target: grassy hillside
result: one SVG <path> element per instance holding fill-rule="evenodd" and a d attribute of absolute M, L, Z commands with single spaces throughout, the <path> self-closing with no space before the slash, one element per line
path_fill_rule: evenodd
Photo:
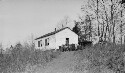
<path fill-rule="evenodd" d="M 124 51 L 125 47 L 123 44 L 122 48 L 120 45 L 115 45 L 111 43 L 109 43 L 105 45 L 101 45 L 97 44 L 93 46 L 89 47 L 84 48 L 86 49 L 74 51 L 69 51 L 63 52 L 51 50 L 45 51 L 44 52 L 40 50 L 36 50 L 33 48 L 35 47 L 30 45 L 26 46 L 22 46 L 21 44 L 17 44 L 17 45 L 13 47 L 10 54 L 1 54 L 0 59 L 0 73 L 37 73 L 111 73 L 118 72 L 118 71 L 122 73 L 125 72 L 125 62 Z"/>
<path fill-rule="evenodd" d="M 48 51 L 44 51 L 37 49 L 35 49 L 33 45 L 22 45 L 20 43 L 16 44 L 13 48 L 10 48 L 9 53 L 7 52 L 3 54 L 0 54 L 0 73 L 13 73 L 22 72 L 29 71 L 29 72 L 31 71 L 38 66 L 44 66 L 42 67 L 46 66 L 46 64 L 53 60 L 55 58 L 60 54 L 60 52 L 56 52 L 52 50 Z"/>
<path fill-rule="evenodd" d="M 123 73 L 125 72 L 125 67 L 124 50 L 125 49 L 123 45 L 122 47 L 119 45 L 115 45 L 111 43 L 106 44 L 108 45 L 102 45 L 104 46 L 97 44 L 91 47 L 85 47 L 87 48 L 83 50 L 62 52 L 60 56 L 52 61 L 53 62 L 48 63 L 46 67 L 36 71 L 36 73 L 114 73 L 118 72 Z"/>

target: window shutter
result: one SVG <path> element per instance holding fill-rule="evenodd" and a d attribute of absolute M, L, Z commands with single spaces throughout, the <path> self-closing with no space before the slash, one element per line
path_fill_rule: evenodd
<path fill-rule="evenodd" d="M 40 41 L 38 41 L 38 47 L 40 47 Z"/>

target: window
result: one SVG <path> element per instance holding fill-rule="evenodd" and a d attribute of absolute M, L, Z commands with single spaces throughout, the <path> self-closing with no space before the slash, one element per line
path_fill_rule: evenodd
<path fill-rule="evenodd" d="M 38 42 L 38 47 L 42 47 L 42 40 L 41 40 L 39 41 Z"/>
<path fill-rule="evenodd" d="M 47 39 L 45 39 L 45 46 L 47 46 Z"/>
<path fill-rule="evenodd" d="M 38 41 L 38 47 L 40 47 L 40 41 Z"/>
<path fill-rule="evenodd" d="M 48 46 L 49 44 L 49 38 L 45 39 L 45 46 Z"/>
<path fill-rule="evenodd" d="M 48 37 L 47 44 L 48 46 L 49 44 L 49 39 Z"/>

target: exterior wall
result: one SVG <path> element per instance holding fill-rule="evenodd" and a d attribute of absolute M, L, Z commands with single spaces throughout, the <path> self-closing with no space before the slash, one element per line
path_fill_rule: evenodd
<path fill-rule="evenodd" d="M 35 41 L 35 47 L 38 49 L 47 50 L 51 49 L 55 49 L 56 45 L 55 47 L 55 35 L 53 35 L 39 39 Z M 45 39 L 46 39 L 49 38 L 49 45 L 47 46 L 45 46 Z M 39 41 L 42 40 L 42 47 L 38 47 L 38 41 Z"/>
<path fill-rule="evenodd" d="M 66 38 L 69 38 L 69 44 L 78 44 L 78 35 L 74 33 L 74 32 L 69 29 L 65 29 L 59 32 L 54 35 L 53 35 L 46 37 L 36 40 L 35 41 L 35 47 L 38 49 L 46 50 L 55 49 L 59 49 L 59 46 L 66 44 Z M 46 39 L 49 38 L 49 45 L 47 46 L 45 46 L 45 39 Z M 42 47 L 38 47 L 38 41 L 39 41 L 42 40 Z"/>
<path fill-rule="evenodd" d="M 69 29 L 64 29 L 64 30 L 57 33 L 56 33 L 55 37 L 56 35 L 56 49 L 60 48 L 58 47 L 65 44 L 66 44 L 66 38 L 69 38 L 69 44 L 78 44 L 78 35 L 74 33 L 74 32 Z"/>

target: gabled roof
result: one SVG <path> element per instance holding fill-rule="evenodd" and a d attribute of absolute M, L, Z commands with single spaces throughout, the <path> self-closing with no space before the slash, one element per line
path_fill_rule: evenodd
<path fill-rule="evenodd" d="M 64 27 L 66 28 L 63 28 L 59 30 L 54 31 L 44 35 L 35 39 L 35 40 L 46 37 L 52 35 L 53 35 L 65 29 L 67 29 L 67 28 L 71 30 L 69 27 Z"/>

